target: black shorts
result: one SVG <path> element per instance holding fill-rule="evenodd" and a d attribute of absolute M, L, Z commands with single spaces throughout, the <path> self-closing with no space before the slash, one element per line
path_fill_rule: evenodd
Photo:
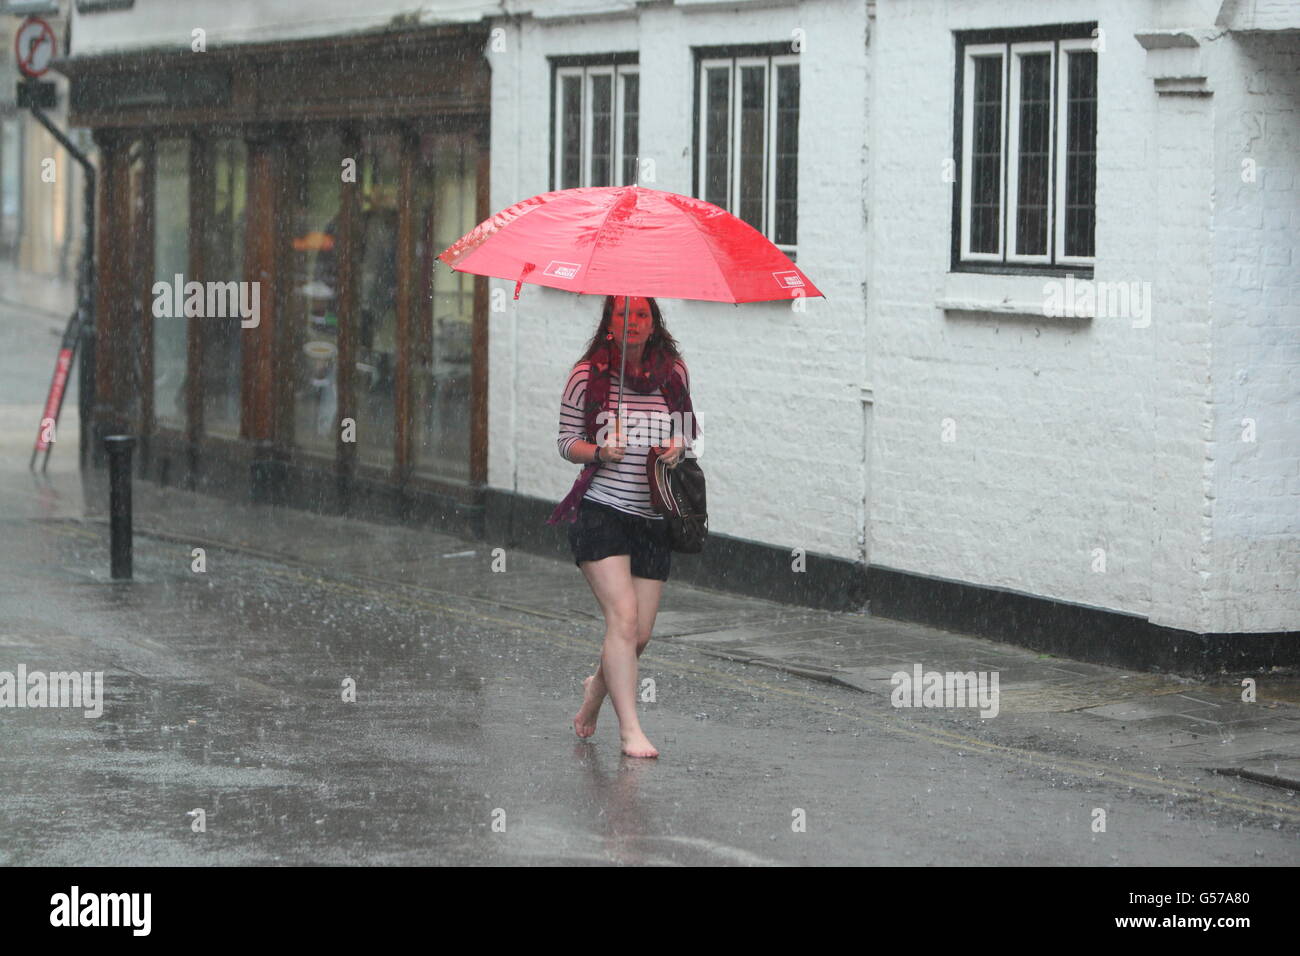
<path fill-rule="evenodd" d="M 642 517 L 624 512 L 607 505 L 584 498 L 580 503 L 577 520 L 570 525 L 568 533 L 570 545 L 576 565 L 583 561 L 596 560 L 619 554 L 630 554 L 631 574 L 637 577 L 666 581 L 669 575 L 672 552 L 665 520 Z"/>

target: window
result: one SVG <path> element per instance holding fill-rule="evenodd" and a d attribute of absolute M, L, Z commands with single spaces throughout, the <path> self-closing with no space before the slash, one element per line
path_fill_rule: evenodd
<path fill-rule="evenodd" d="M 178 275 L 185 276 L 189 271 L 189 204 L 190 143 L 188 139 L 161 139 L 156 144 L 154 212 L 154 279 L 171 285 Z M 183 430 L 188 420 L 186 403 L 188 338 L 186 317 L 182 314 L 153 318 L 154 414 L 157 424 Z"/>
<path fill-rule="evenodd" d="M 339 432 L 338 414 L 337 363 L 339 334 L 338 245 L 340 238 L 341 160 L 348 155 L 336 130 L 310 127 L 302 131 L 296 150 L 302 161 L 293 166 L 295 194 L 293 226 L 289 229 L 293 268 L 289 310 L 294 348 L 295 386 L 294 441 L 296 446 L 313 455 L 333 457 Z"/>
<path fill-rule="evenodd" d="M 412 357 L 412 378 L 415 389 L 412 454 L 415 472 L 458 481 L 470 480 L 474 295 L 480 281 L 473 275 L 435 266 L 434 256 L 477 225 L 478 143 L 463 133 L 428 132 L 420 137 L 413 187 L 415 276 L 419 291 L 414 299 L 415 353 Z"/>
<path fill-rule="evenodd" d="M 1094 261 L 1097 100 L 1097 55 L 1093 48 L 1093 23 L 1057 28 L 1038 28 L 1000 34 L 958 34 L 956 157 L 960 171 L 954 208 L 953 269 L 980 271 L 1058 270 L 1062 267 L 1091 267 Z"/>
<path fill-rule="evenodd" d="M 8 253 L 17 243 L 20 232 L 22 165 L 22 128 L 18 117 L 2 117 L 0 121 L 0 253 Z"/>
<path fill-rule="evenodd" d="M 730 212 L 756 228 L 788 254 L 794 251 L 797 235 L 799 80 L 799 56 L 788 52 L 788 44 L 779 44 L 774 48 L 725 51 L 697 50 L 696 195 Z"/>
<path fill-rule="evenodd" d="M 638 172 L 639 72 L 633 55 L 622 54 L 602 61 L 577 64 L 556 60 L 553 94 L 554 134 L 554 160 L 553 181 L 556 189 L 635 184 Z"/>
<path fill-rule="evenodd" d="M 233 136 L 206 141 L 203 155 L 206 222 L 202 238 L 204 281 L 226 284 L 244 282 L 243 251 L 246 226 L 245 220 L 247 151 L 243 140 Z M 203 360 L 200 377 L 203 407 L 203 425 L 206 433 L 231 438 L 239 438 L 241 413 L 241 315 L 206 315 L 203 320 Z"/>
<path fill-rule="evenodd" d="M 358 460 L 365 465 L 389 468 L 395 460 L 396 409 L 397 321 L 398 294 L 397 271 L 399 201 L 407 201 L 401 194 L 400 168 L 401 142 L 397 133 L 372 133 L 363 135 L 357 165 L 357 183 L 361 194 L 357 246 L 357 313 L 352 319 L 356 344 L 356 358 L 353 385 Z"/>

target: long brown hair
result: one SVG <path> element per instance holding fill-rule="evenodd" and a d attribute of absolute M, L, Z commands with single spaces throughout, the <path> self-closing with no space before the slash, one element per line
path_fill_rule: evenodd
<path fill-rule="evenodd" d="M 681 358 L 679 345 L 664 325 L 662 314 L 654 298 L 646 297 L 653 320 L 653 329 L 646 342 L 643 357 L 643 366 L 650 366 L 653 355 L 659 352 L 665 353 L 673 360 Z M 611 327 L 615 301 L 615 295 L 606 295 L 600 324 L 577 364 L 587 360 L 604 344 Z"/>

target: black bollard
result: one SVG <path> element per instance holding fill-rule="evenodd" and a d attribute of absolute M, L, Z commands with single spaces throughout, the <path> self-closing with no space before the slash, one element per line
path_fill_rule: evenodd
<path fill-rule="evenodd" d="M 132 455 L 135 439 L 128 435 L 110 435 L 103 439 L 109 458 L 110 484 L 110 527 L 111 577 L 115 580 L 129 580 L 133 577 L 132 556 L 132 500 L 131 495 Z"/>

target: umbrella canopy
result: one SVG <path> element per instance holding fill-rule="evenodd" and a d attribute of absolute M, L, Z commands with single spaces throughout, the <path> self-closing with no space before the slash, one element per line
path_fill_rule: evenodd
<path fill-rule="evenodd" d="M 540 194 L 497 213 L 441 253 L 438 258 L 458 271 L 516 280 L 515 298 L 523 282 L 585 294 L 657 297 L 738 303 L 823 295 L 803 273 L 759 231 L 714 204 L 679 194 L 636 186 L 575 188 Z"/>

